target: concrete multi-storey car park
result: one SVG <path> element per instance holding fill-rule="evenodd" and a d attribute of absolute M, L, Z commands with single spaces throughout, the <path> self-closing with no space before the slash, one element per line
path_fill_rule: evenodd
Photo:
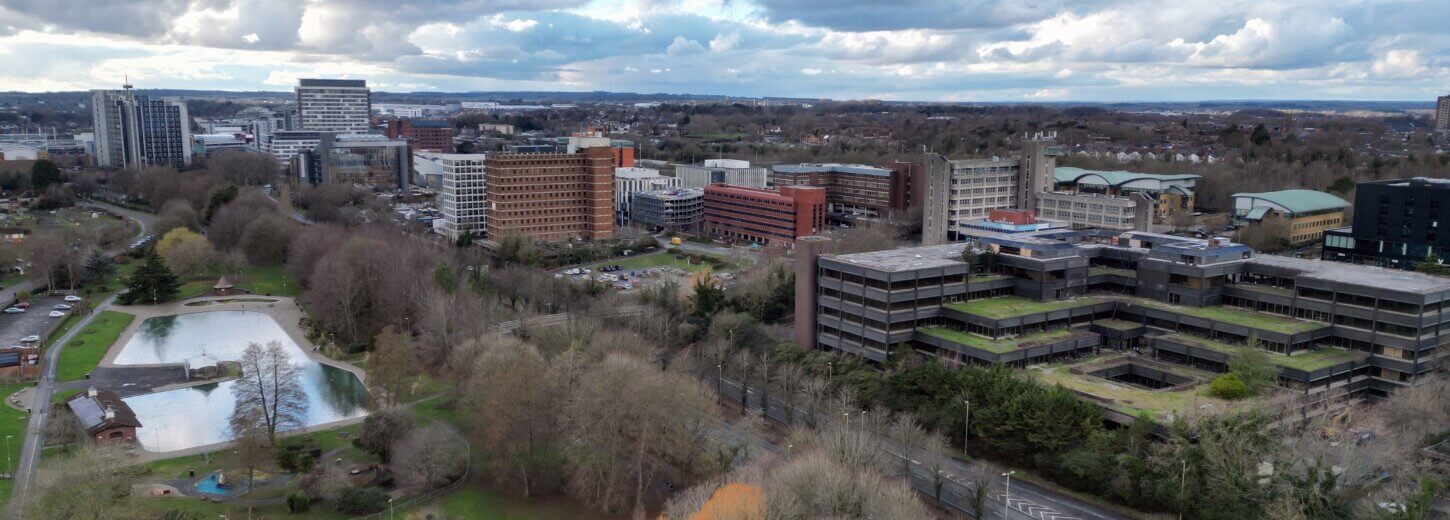
<path fill-rule="evenodd" d="M 1284 386 L 1307 395 L 1385 395 L 1438 367 L 1439 346 L 1450 338 L 1450 281 L 1416 273 L 1296 258 L 1254 255 L 1247 247 L 1221 239 L 1201 240 L 1139 232 L 1118 233 L 1100 230 L 1055 230 L 1021 235 L 984 236 L 972 242 L 845 255 L 814 255 L 821 247 L 798 248 L 798 295 L 814 313 L 798 314 L 797 341 L 881 363 L 910 352 L 939 357 L 949 363 L 1010 363 L 1083 393 L 1097 396 L 1087 376 L 1119 378 L 1169 387 L 1190 387 L 1227 368 L 1227 361 L 1250 339 L 1267 352 Z M 967 246 L 991 259 L 972 266 L 961 259 Z M 1195 382 L 1185 385 L 1170 382 L 1182 378 Z M 1167 373 L 1156 380 L 1142 374 Z"/>

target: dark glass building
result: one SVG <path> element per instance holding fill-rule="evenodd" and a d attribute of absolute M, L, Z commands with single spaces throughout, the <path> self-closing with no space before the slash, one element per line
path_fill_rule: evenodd
<path fill-rule="evenodd" d="M 1352 227 L 1325 231 L 1322 259 L 1411 270 L 1414 264 L 1432 257 L 1438 261 L 1450 260 L 1450 234 L 1439 229 L 1442 211 L 1450 211 L 1450 180 L 1422 178 L 1363 182 L 1357 185 Z"/>

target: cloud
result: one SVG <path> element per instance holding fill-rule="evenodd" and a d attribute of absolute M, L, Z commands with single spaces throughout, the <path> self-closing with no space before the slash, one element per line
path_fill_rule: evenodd
<path fill-rule="evenodd" d="M 759 4 L 767 19 L 776 22 L 797 21 L 804 24 L 842 31 L 870 31 L 912 29 L 939 29 L 992 28 L 1044 19 L 1053 15 L 1067 4 L 1066 0 L 1003 1 L 989 0 L 898 0 L 885 2 L 877 0 L 759 0 Z M 1093 2 L 1077 2 L 1076 5 L 1088 5 Z"/>
<path fill-rule="evenodd" d="M 710 40 L 709 45 L 711 51 L 716 52 L 728 51 L 738 45 L 741 37 L 739 31 L 735 31 L 728 34 L 721 34 Z"/>
<path fill-rule="evenodd" d="M 1066 96 L 1071 92 L 1067 89 L 1042 89 L 1026 94 L 1023 97 L 1030 99 L 1058 99 Z"/>
<path fill-rule="evenodd" d="M 1394 49 L 1387 52 L 1375 60 L 1370 69 L 1376 77 L 1383 79 L 1394 79 L 1411 78 L 1423 76 L 1427 71 L 1425 61 L 1417 50 L 1406 49 Z"/>
<path fill-rule="evenodd" d="M 666 53 L 673 56 L 680 56 L 703 53 L 705 49 L 698 41 L 685 39 L 683 36 L 676 36 L 672 42 L 666 49 Z"/>

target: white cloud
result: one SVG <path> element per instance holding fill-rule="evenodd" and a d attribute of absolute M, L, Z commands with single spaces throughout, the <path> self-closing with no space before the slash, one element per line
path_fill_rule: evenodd
<path fill-rule="evenodd" d="M 818 75 L 823 73 L 822 69 L 812 68 L 802 68 L 801 71 L 802 74 L 814 76 L 814 75 Z"/>
<path fill-rule="evenodd" d="M 738 45 L 741 38 L 739 31 L 735 31 L 728 34 L 722 34 L 718 35 L 709 42 L 709 47 L 711 51 L 718 52 L 723 52 L 731 49 Z"/>
<path fill-rule="evenodd" d="M 1073 70 L 1069 68 L 1063 68 L 1056 72 L 1053 77 L 1057 79 L 1063 79 L 1071 77 L 1073 74 Z"/>
<path fill-rule="evenodd" d="M 681 56 L 701 53 L 705 51 L 704 47 L 697 41 L 688 39 L 682 36 L 676 36 L 670 45 L 666 49 L 666 54 L 674 56 Z"/>
<path fill-rule="evenodd" d="M 1041 89 L 1024 95 L 1023 97 L 1030 99 L 1059 99 L 1066 96 L 1071 92 L 1067 89 Z"/>
<path fill-rule="evenodd" d="M 1394 79 L 1418 77 L 1423 76 L 1427 71 L 1424 60 L 1418 51 L 1405 49 L 1395 49 L 1387 52 L 1382 56 L 1376 59 L 1371 67 L 1372 74 L 1383 79 Z"/>
<path fill-rule="evenodd" d="M 257 43 L 261 38 L 255 33 L 249 33 L 241 38 L 248 43 Z"/>

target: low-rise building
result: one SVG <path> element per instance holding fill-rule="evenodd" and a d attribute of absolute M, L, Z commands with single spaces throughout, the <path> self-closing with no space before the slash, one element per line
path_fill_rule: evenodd
<path fill-rule="evenodd" d="M 90 438 L 99 443 L 136 442 L 136 429 L 142 426 L 132 409 L 114 392 L 106 390 L 98 390 L 93 387 L 78 393 L 65 400 L 65 405 L 75 416 Z"/>
<path fill-rule="evenodd" d="M 790 165 L 776 165 L 771 168 L 771 181 L 775 187 L 792 186 L 816 186 L 826 189 L 828 216 L 836 220 L 849 221 L 861 218 L 881 218 L 894 211 L 905 211 L 911 203 L 912 173 L 911 163 L 899 163 L 892 169 L 855 164 L 821 163 L 805 163 Z"/>
<path fill-rule="evenodd" d="M 763 189 L 768 187 L 768 173 L 764 167 L 752 167 L 748 161 L 729 159 L 706 159 L 702 165 L 675 165 L 675 176 L 681 179 L 681 187 L 698 188 L 702 189 L 713 184 L 722 184 Z"/>
<path fill-rule="evenodd" d="M 1153 219 L 1153 200 L 1143 193 L 1131 193 L 1127 195 L 1114 195 L 1084 192 L 1054 192 L 1039 193 L 1039 214 L 1044 218 L 1065 222 L 1075 228 L 1095 228 L 1115 230 L 1136 230 L 1147 231 Z"/>
<path fill-rule="evenodd" d="M 655 231 L 693 232 L 698 229 L 704 213 L 704 190 L 692 188 L 672 189 L 637 192 L 633 194 L 631 218 L 637 224 L 646 226 Z"/>
<path fill-rule="evenodd" d="M 1347 201 L 1326 193 L 1310 190 L 1295 189 L 1258 193 L 1233 193 L 1235 217 L 1249 226 L 1274 226 L 1283 230 L 1283 240 L 1291 247 L 1300 247 L 1318 242 L 1323 238 L 1324 232 L 1342 226 L 1344 209 L 1349 206 Z"/>
<path fill-rule="evenodd" d="M 1322 259 L 1411 270 L 1418 262 L 1430 261 L 1442 263 L 1450 259 L 1450 232 L 1441 231 L 1438 226 L 1443 209 L 1450 216 L 1450 180 L 1422 178 L 1360 182 L 1355 189 L 1355 210 L 1350 227 L 1329 230 L 1324 233 Z"/>
<path fill-rule="evenodd" d="M 663 190 L 680 186 L 680 178 L 662 176 L 658 170 L 632 167 L 616 167 L 614 171 L 616 220 L 616 224 L 621 225 L 631 220 L 633 215 L 632 209 L 633 195 L 641 192 Z"/>
<path fill-rule="evenodd" d="M 790 245 L 797 237 L 813 235 L 825 229 L 825 192 L 823 188 L 807 186 L 787 186 L 776 190 L 720 184 L 704 187 L 704 232 L 708 235 L 732 241 L 746 242 L 760 245 L 777 244 Z"/>
<path fill-rule="evenodd" d="M 968 235 L 973 235 L 975 231 L 983 231 L 1000 234 L 1017 234 L 1057 228 L 1064 228 L 1068 226 L 1066 222 L 1039 218 L 1023 210 L 993 210 L 987 218 L 975 220 L 966 221 L 961 224 L 962 232 Z"/>
<path fill-rule="evenodd" d="M 1055 167 L 1054 172 L 1054 192 L 1097 194 L 1122 197 L 1136 201 L 1143 198 L 1134 198 L 1132 194 L 1143 194 L 1150 201 L 1152 224 L 1166 224 L 1175 215 L 1185 212 L 1190 213 L 1194 212 L 1196 183 L 1202 176 L 1190 174 L 1153 174 L 1124 171 L 1103 171 L 1069 167 Z M 1136 229 L 1129 227 L 1120 229 Z"/>
<path fill-rule="evenodd" d="M 386 121 L 386 135 L 392 139 L 402 139 L 411 143 L 415 151 L 446 153 L 454 151 L 453 140 L 453 127 L 447 121 L 403 118 Z"/>
<path fill-rule="evenodd" d="M 295 162 L 296 178 L 298 182 L 316 185 L 330 183 L 364 186 L 372 188 L 405 191 L 409 189 L 412 169 L 410 147 L 406 141 L 389 139 L 385 136 L 373 134 L 335 134 L 323 132 L 315 149 L 298 154 Z"/>
<path fill-rule="evenodd" d="M 1142 359 L 1133 352 L 1150 353 L 1154 363 L 1176 364 L 1210 372 L 1226 372 L 1228 361 L 1248 346 L 1262 349 L 1278 369 L 1280 383 L 1307 396 L 1385 396 L 1439 369 L 1441 350 L 1450 344 L 1450 330 L 1441 330 L 1439 308 L 1450 299 L 1450 279 L 1373 267 L 1279 256 L 1256 256 L 1248 247 L 1219 238 L 1202 240 L 1150 233 L 1095 230 L 1053 230 L 1012 235 L 985 235 L 969 242 L 845 255 L 825 255 L 822 237 L 806 237 L 797 242 L 797 342 L 808 347 L 856 356 L 871 363 L 886 363 L 899 356 L 930 356 L 951 364 L 982 363 L 1026 367 L 1059 360 L 1070 363 L 1107 353 L 1115 359 Z"/>

